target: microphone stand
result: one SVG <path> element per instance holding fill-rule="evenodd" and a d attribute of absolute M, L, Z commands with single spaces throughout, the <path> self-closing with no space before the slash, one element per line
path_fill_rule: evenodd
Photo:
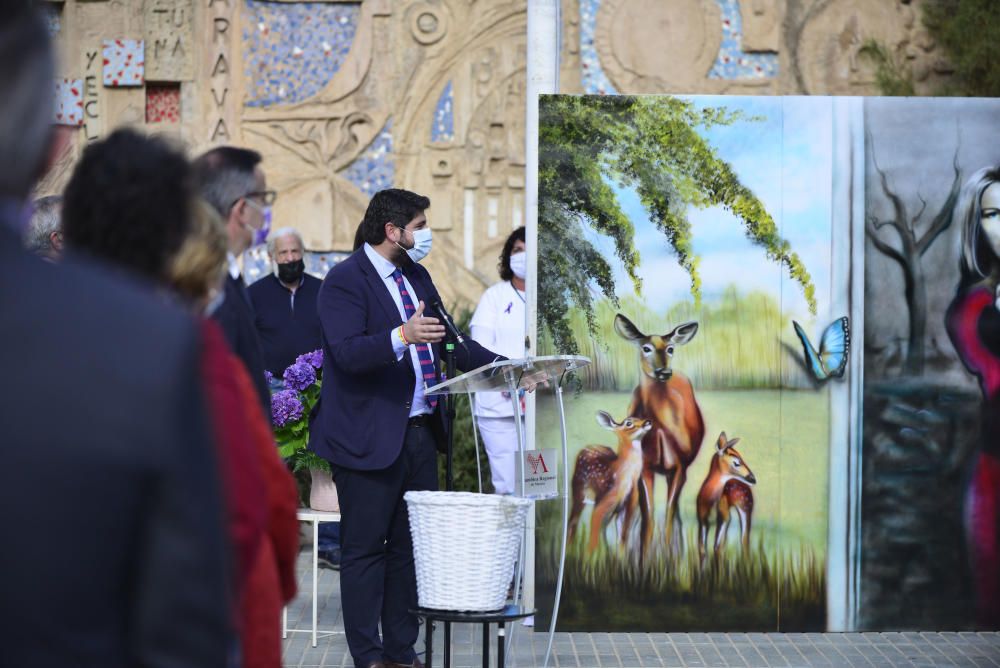
<path fill-rule="evenodd" d="M 456 415 L 456 395 L 452 391 L 444 395 L 445 409 L 446 443 L 446 491 L 454 491 L 453 453 L 454 439 L 453 427 Z M 455 343 L 449 339 L 445 341 L 444 352 L 444 362 L 448 379 L 455 376 Z"/>
<path fill-rule="evenodd" d="M 454 491 L 453 450 L 454 446 L 454 421 L 456 414 L 456 394 L 449 391 L 444 397 L 444 409 L 446 432 L 446 490 L 450 492 Z M 445 340 L 443 360 L 448 378 L 456 377 L 455 362 L 455 344 L 450 334 Z M 451 657 L 451 622 L 444 621 L 444 637 L 445 657 Z M 446 659 L 444 668 L 450 668 L 450 661 Z"/>
<path fill-rule="evenodd" d="M 446 332 L 443 361 L 447 370 L 448 377 L 454 377 L 458 375 L 455 365 L 455 343 L 462 345 L 465 349 L 464 337 L 452 318 L 438 298 L 430 304 L 445 327 Z M 446 443 L 446 491 L 454 491 L 453 456 L 453 426 L 456 413 L 456 399 L 453 393 L 447 393 L 445 397 L 445 424 L 447 432 Z"/>
<path fill-rule="evenodd" d="M 430 304 L 434 309 L 445 326 L 446 334 L 443 359 L 449 377 L 455 377 L 459 374 L 455 364 L 455 343 L 462 345 L 465 349 L 464 337 L 439 299 Z M 450 392 L 445 395 L 444 400 L 446 434 L 446 490 L 450 492 L 454 490 L 453 451 L 454 443 L 454 421 L 456 414 L 456 395 Z M 445 662 L 443 668 L 450 668 L 451 640 L 451 622 L 444 621 Z"/>

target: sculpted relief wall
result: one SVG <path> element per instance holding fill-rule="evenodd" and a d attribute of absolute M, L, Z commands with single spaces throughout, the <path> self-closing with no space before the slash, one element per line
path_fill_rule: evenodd
<path fill-rule="evenodd" d="M 46 3 L 61 59 L 62 78 L 55 84 L 60 103 L 54 123 L 75 127 L 74 143 L 39 189 L 39 195 L 61 191 L 84 145 L 125 124 L 175 136 L 193 155 L 213 145 L 229 143 L 251 146 L 263 153 L 270 185 L 280 192 L 275 207 L 275 225 L 293 225 L 302 231 L 309 250 L 349 250 L 371 193 L 395 185 L 428 194 L 433 199 L 429 217 L 435 233 L 435 250 L 427 260 L 446 299 L 474 305 L 484 287 L 497 280 L 496 261 L 509 230 L 524 223 L 524 108 L 526 0 L 331 0 L 310 2 L 249 0 L 66 0 Z"/>
<path fill-rule="evenodd" d="M 896 61 L 913 72 L 918 94 L 927 91 L 941 77 L 947 77 L 951 71 L 920 21 L 919 0 L 670 0 L 562 0 L 564 34 L 560 76 L 563 92 L 610 93 L 648 93 L 877 95 L 874 64 L 858 51 L 872 38 L 886 47 Z"/>
<path fill-rule="evenodd" d="M 448 300 L 474 305 L 483 288 L 496 280 L 497 257 L 508 231 L 524 223 L 524 130 L 527 0 L 63 0 L 46 2 L 62 63 L 56 123 L 78 127 L 73 145 L 39 189 L 41 195 L 60 191 L 84 145 L 125 124 L 175 136 L 194 154 L 219 143 L 248 145 L 263 152 L 270 183 L 280 192 L 275 208 L 275 224 L 297 226 L 312 250 L 349 250 L 370 194 L 391 184 L 429 194 L 436 249 L 427 260 Z M 857 54 L 865 40 L 875 36 L 912 67 L 920 86 L 948 73 L 920 23 L 915 0 L 563 0 L 561 92 L 626 93 L 869 94 L 875 92 L 872 66 Z"/>

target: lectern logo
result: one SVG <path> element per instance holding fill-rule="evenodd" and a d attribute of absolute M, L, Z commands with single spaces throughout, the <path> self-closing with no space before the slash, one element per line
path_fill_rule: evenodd
<path fill-rule="evenodd" d="M 543 455 L 534 456 L 529 453 L 526 456 L 528 462 L 531 467 L 533 475 L 537 475 L 540 468 L 542 473 L 549 473 L 548 469 L 544 461 Z"/>

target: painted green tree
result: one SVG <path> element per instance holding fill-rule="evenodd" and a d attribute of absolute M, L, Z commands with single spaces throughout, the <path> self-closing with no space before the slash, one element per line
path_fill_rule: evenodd
<path fill-rule="evenodd" d="M 692 251 L 691 225 L 686 213 L 691 205 L 702 209 L 719 204 L 742 221 L 749 239 L 762 248 L 768 259 L 780 263 L 800 286 L 812 312 L 816 309 L 814 286 L 802 262 L 779 233 L 774 221 L 756 195 L 742 183 L 731 165 L 724 161 L 697 130 L 746 120 L 742 115 L 719 108 L 696 108 L 692 102 L 674 97 L 570 96 L 541 96 L 539 103 L 539 320 L 557 351 L 575 354 L 579 349 L 569 324 L 569 309 L 575 306 L 585 314 L 590 332 L 596 335 L 593 284 L 611 302 L 617 304 L 612 266 L 592 244 L 584 228 L 610 239 L 638 295 L 642 287 L 637 271 L 641 255 L 634 244 L 634 227 L 621 208 L 609 180 L 634 189 L 652 221 L 689 276 L 695 303 L 701 298 L 698 259 Z"/>

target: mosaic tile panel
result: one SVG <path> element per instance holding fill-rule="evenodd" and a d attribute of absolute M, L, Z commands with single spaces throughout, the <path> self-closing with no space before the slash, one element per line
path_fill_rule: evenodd
<path fill-rule="evenodd" d="M 722 41 L 719 54 L 709 73 L 709 78 L 724 79 L 773 78 L 778 74 L 778 55 L 771 53 L 744 53 L 741 48 L 742 34 L 742 26 L 739 0 L 716 0 L 722 12 Z"/>
<path fill-rule="evenodd" d="M 115 39 L 117 40 L 103 40 L 103 84 L 108 87 L 119 87 L 142 86 L 144 82 L 144 40 Z"/>
<path fill-rule="evenodd" d="M 267 254 L 266 244 L 260 244 L 250 248 L 243 253 L 242 258 L 242 276 L 245 283 L 250 285 L 267 275 L 271 270 L 270 261 Z"/>
<path fill-rule="evenodd" d="M 332 78 L 346 59 L 355 35 L 360 14 L 360 4 L 322 3 L 318 2 L 280 3 L 246 0 L 244 11 L 244 73 L 247 84 L 247 106 L 258 107 L 299 102 L 317 94 Z"/>
<path fill-rule="evenodd" d="M 357 158 L 341 172 L 344 177 L 353 183 L 363 192 L 370 197 L 376 192 L 383 189 L 393 187 L 395 165 L 392 154 L 391 118 L 383 128 L 369 147 Z"/>
<path fill-rule="evenodd" d="M 588 94 L 617 94 L 618 92 L 607 77 L 604 72 L 594 45 L 594 38 L 596 18 L 602 0 L 580 0 L 580 47 L 583 89 Z"/>
<path fill-rule="evenodd" d="M 346 251 L 313 252 L 307 251 L 304 255 L 304 259 L 307 273 L 318 278 L 323 279 L 332 267 L 350 255 L 350 252 Z"/>
<path fill-rule="evenodd" d="M 171 84 L 151 84 L 146 87 L 146 123 L 180 123 L 180 84 Z"/>
<path fill-rule="evenodd" d="M 722 15 L 722 41 L 716 61 L 708 74 L 709 78 L 724 79 L 773 78 L 778 74 L 778 54 L 743 53 L 741 46 L 742 26 L 739 0 L 716 0 Z M 583 88 L 587 94 L 617 94 L 618 92 L 603 71 L 594 44 L 595 23 L 601 0 L 580 0 L 580 46 Z"/>
<path fill-rule="evenodd" d="M 62 79 L 55 82 L 56 101 L 53 116 L 53 122 L 58 125 L 79 126 L 83 125 L 83 81 L 79 79 Z"/>
<path fill-rule="evenodd" d="M 452 81 L 448 81 L 437 102 L 432 123 L 431 132 L 431 142 L 449 142 L 453 140 L 454 136 L 453 91 Z"/>

